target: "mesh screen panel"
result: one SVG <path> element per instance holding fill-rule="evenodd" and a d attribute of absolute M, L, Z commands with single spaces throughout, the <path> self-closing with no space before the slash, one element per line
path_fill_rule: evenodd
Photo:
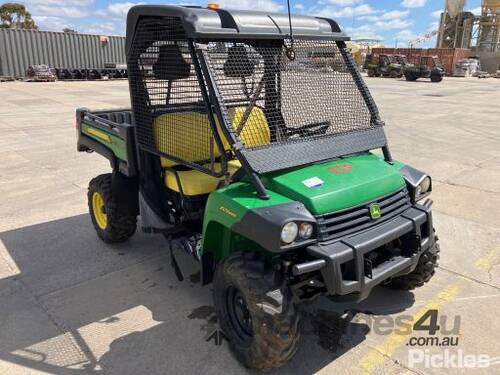
<path fill-rule="evenodd" d="M 279 147 L 289 144 L 298 144 L 312 151 L 319 146 L 324 147 L 325 143 L 318 140 L 336 137 L 345 140 L 349 133 L 368 133 L 381 126 L 375 105 L 370 105 L 371 99 L 347 50 L 338 48 L 334 41 L 322 41 L 300 40 L 295 41 L 295 60 L 287 58 L 283 41 L 254 40 L 256 41 L 224 42 L 210 42 L 205 56 L 216 86 L 222 97 L 223 111 L 230 112 L 231 106 L 244 107 L 246 114 L 236 123 L 231 124 L 235 134 L 240 135 L 245 131 L 244 137 L 239 137 L 246 150 L 256 150 L 268 148 L 280 149 L 281 155 L 275 155 L 281 158 L 295 157 L 286 153 L 298 148 Z M 263 108 L 271 134 L 271 143 L 264 145 L 252 141 L 260 135 L 249 130 L 259 128 L 251 125 L 255 118 L 249 115 L 254 107 Z M 258 168 L 260 171 L 276 169 L 272 167 Z M 374 146 L 379 147 L 381 142 L 380 136 Z M 370 148 L 365 140 L 360 146 Z"/>
<path fill-rule="evenodd" d="M 163 158 L 162 165 L 169 167 L 177 163 L 171 159 L 176 159 L 213 174 L 220 172 L 213 169 L 214 161 L 220 154 L 212 134 L 207 107 L 204 102 L 183 27 L 179 19 L 174 17 L 166 17 L 159 19 L 144 19 L 139 22 L 129 56 L 129 77 L 138 143 L 144 149 L 170 158 L 169 162 Z"/>
<path fill-rule="evenodd" d="M 203 53 L 221 101 L 221 110 L 229 129 L 243 144 L 242 153 L 254 170 L 261 173 L 379 147 L 386 144 L 376 108 L 347 50 L 338 48 L 334 41 L 313 41 L 297 40 L 295 44 L 296 57 L 293 61 L 287 58 L 283 40 L 251 40 L 234 42 L 208 42 L 208 48 Z M 226 163 L 217 163 L 220 156 L 230 148 L 226 140 L 219 149 L 213 136 L 208 107 L 203 98 L 199 85 L 206 85 L 203 77 L 196 74 L 190 48 L 181 22 L 177 17 L 145 18 L 139 21 L 129 55 L 129 78 L 138 143 L 142 148 L 167 158 L 161 160 L 164 167 L 170 167 L 182 163 L 214 175 L 222 175 Z"/>

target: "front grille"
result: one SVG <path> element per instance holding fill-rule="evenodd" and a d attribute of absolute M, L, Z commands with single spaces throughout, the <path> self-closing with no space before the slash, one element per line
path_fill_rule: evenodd
<path fill-rule="evenodd" d="M 317 215 L 316 218 L 318 225 L 318 241 L 327 241 L 336 239 L 371 227 L 387 221 L 395 217 L 403 212 L 411 206 L 410 198 L 407 189 L 405 188 L 378 199 L 356 207 L 321 215 Z M 379 203 L 381 210 L 381 218 L 374 220 L 370 216 L 369 206 L 375 203 Z"/>

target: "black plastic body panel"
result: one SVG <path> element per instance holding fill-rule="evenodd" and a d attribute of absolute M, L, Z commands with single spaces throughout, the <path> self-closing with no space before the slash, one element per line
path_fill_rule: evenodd
<path fill-rule="evenodd" d="M 265 249 L 271 252 L 276 253 L 287 251 L 295 248 L 304 247 L 308 243 L 315 242 L 315 240 L 298 241 L 288 245 L 282 244 L 280 239 L 283 226 L 287 223 L 293 221 L 297 223 L 304 222 L 308 222 L 315 225 L 316 221 L 303 204 L 299 202 L 293 202 L 267 207 L 253 209 L 249 209 L 242 219 L 231 228 L 234 232 L 239 234 L 254 241 Z"/>
<path fill-rule="evenodd" d="M 131 215 L 135 216 L 139 215 L 138 184 L 137 178 L 132 177 L 128 177 L 121 173 L 114 171 L 112 175 L 112 189 L 115 201 L 120 203 L 116 205 L 118 211 L 126 215 Z"/>
<path fill-rule="evenodd" d="M 415 199 L 416 189 L 421 182 L 427 177 L 430 178 L 427 174 L 414 168 L 409 165 L 404 165 L 400 170 L 401 175 L 403 176 L 405 180 L 412 199 L 413 203 L 415 203 Z M 431 182 L 430 187 L 426 194 L 419 196 L 419 200 L 424 198 L 431 193 L 432 189 L 432 179 L 430 179 Z"/>
<path fill-rule="evenodd" d="M 277 144 L 267 148 L 255 149 L 242 149 L 241 153 L 252 167 L 254 171 L 260 174 L 295 167 L 299 163 L 303 165 L 324 160 L 334 159 L 333 158 L 384 147 L 387 143 L 383 127 L 378 127 L 368 130 L 360 131 L 338 136 L 319 139 L 313 139 L 305 141 L 300 141 L 293 143 Z M 294 155 L 293 159 L 281 158 L 283 154 L 290 155 Z M 311 152 L 312 147 L 305 147 L 307 143 L 314 143 L 314 152 Z M 284 149 L 287 150 L 285 154 Z"/>
<path fill-rule="evenodd" d="M 190 6 L 156 5 L 138 5 L 131 8 L 127 17 L 127 28 L 126 53 L 129 54 L 137 23 L 141 17 L 175 17 L 181 19 L 188 38 L 195 39 L 218 39 L 253 38 L 288 38 L 290 33 L 288 14 L 239 10 L 212 9 Z M 324 18 L 298 15 L 292 15 L 291 20 L 293 27 L 294 38 L 302 38 L 325 39 L 344 41 L 350 40 L 340 29 L 337 23 L 333 20 Z"/>
<path fill-rule="evenodd" d="M 320 270 L 324 282 L 329 296 L 349 296 L 357 300 L 361 300 L 367 297 L 373 287 L 394 277 L 410 273 L 414 270 L 422 253 L 427 250 L 434 242 L 431 209 L 417 204 L 396 218 L 381 225 L 329 244 L 315 244 L 307 247 L 307 252 L 314 258 L 325 260 L 326 264 Z M 369 278 L 365 269 L 365 255 L 372 251 L 405 235 L 414 235 L 420 242 L 412 254 L 394 256 L 390 259 L 369 270 L 371 274 Z M 342 266 L 348 263 L 354 264 L 355 278 L 345 278 L 342 271 Z"/>

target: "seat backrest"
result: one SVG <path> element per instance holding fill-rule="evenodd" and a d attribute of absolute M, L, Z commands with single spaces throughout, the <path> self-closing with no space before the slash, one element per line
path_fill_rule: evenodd
<path fill-rule="evenodd" d="M 244 46 L 240 45 L 236 45 L 228 48 L 228 57 L 226 61 L 223 66 L 224 74 L 228 77 L 238 77 L 240 78 L 245 77 L 249 77 L 253 75 L 255 70 L 255 61 L 250 60 L 247 51 Z"/>
<path fill-rule="evenodd" d="M 175 156 L 180 159 L 191 162 L 204 161 L 210 160 L 211 152 L 211 144 L 212 132 L 207 114 L 194 111 L 187 111 L 183 112 L 174 112 L 161 115 L 154 120 L 153 126 L 155 142 L 158 151 L 170 155 Z M 171 167 L 176 165 L 177 163 L 162 156 L 161 161 L 162 167 Z M 214 141 L 213 141 L 213 149 L 215 158 L 221 155 Z"/>
<path fill-rule="evenodd" d="M 167 113 L 159 116 L 154 121 L 153 127 L 156 147 L 160 152 L 177 157 L 182 160 L 193 162 L 209 160 L 211 155 L 211 142 L 212 132 L 207 114 L 193 111 Z M 239 136 L 248 148 L 270 143 L 270 131 L 266 118 L 262 109 L 254 106 Z M 245 112 L 246 107 L 233 107 L 228 110 L 234 129 L 238 127 Z M 171 167 L 176 165 L 177 163 L 162 156 L 161 161 L 162 167 Z M 229 150 L 230 146 L 225 137 L 221 137 L 225 150 Z M 219 157 L 220 153 L 214 141 L 213 144 L 214 157 Z M 181 142 L 184 140 L 191 140 L 188 142 Z"/>
<path fill-rule="evenodd" d="M 246 148 L 250 148 L 271 143 L 270 142 L 270 129 L 265 115 L 263 111 L 260 107 L 254 107 L 251 112 L 240 134 L 240 138 L 245 144 Z M 242 106 L 233 107 L 228 110 L 230 116 L 233 128 L 237 129 L 246 111 L 246 107 Z"/>
<path fill-rule="evenodd" d="M 155 78 L 162 80 L 171 80 L 187 79 L 190 75 L 191 66 L 183 57 L 180 47 L 176 44 L 166 44 L 160 46 L 157 61 L 153 64 L 152 68 Z"/>

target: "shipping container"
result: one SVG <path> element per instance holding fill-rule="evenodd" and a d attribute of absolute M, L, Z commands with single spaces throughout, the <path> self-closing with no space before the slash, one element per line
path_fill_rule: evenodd
<path fill-rule="evenodd" d="M 0 29 L 0 76 L 24 76 L 27 68 L 31 65 L 48 65 L 53 68 L 82 69 L 95 69 L 104 68 L 106 63 L 122 64 L 126 62 L 124 46 L 125 46 L 125 38 L 120 36 L 107 36 L 73 33 L 38 31 L 32 30 Z"/>

